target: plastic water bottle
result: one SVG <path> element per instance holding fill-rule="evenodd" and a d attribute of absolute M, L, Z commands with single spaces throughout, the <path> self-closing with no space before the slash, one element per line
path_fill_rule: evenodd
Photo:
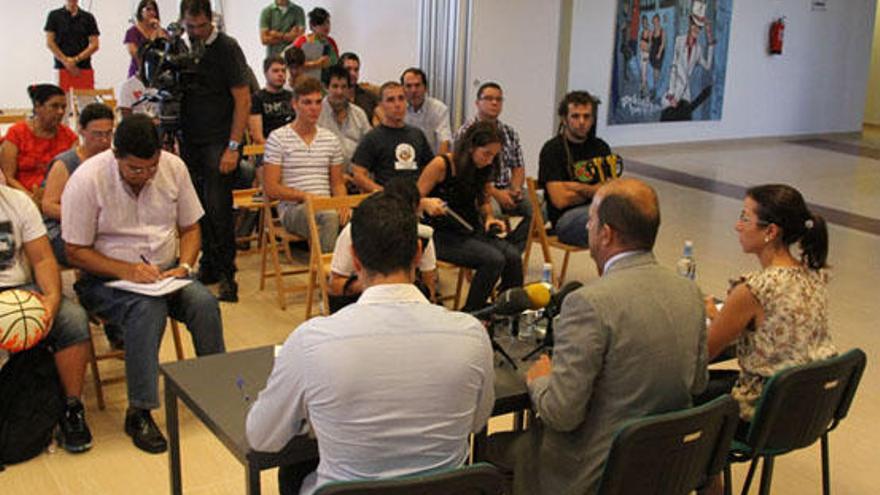
<path fill-rule="evenodd" d="M 542 273 L 541 282 L 547 285 L 548 289 L 552 288 L 552 283 L 553 267 L 551 263 L 544 263 L 542 269 Z"/>
<path fill-rule="evenodd" d="M 534 336 L 542 340 L 546 334 L 547 322 L 545 315 L 545 310 L 542 308 L 536 311 L 534 327 Z M 551 263 L 543 263 L 541 282 L 548 290 L 551 294 L 556 293 L 552 281 L 553 268 Z"/>
<path fill-rule="evenodd" d="M 693 242 L 687 239 L 684 244 L 683 255 L 677 262 L 676 267 L 678 274 L 694 281 L 696 274 L 696 263 L 693 251 Z"/>

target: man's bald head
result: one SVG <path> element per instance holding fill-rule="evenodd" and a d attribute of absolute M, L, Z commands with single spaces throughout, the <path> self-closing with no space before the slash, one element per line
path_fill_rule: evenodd
<path fill-rule="evenodd" d="M 646 183 L 637 179 L 629 178 L 620 178 L 603 185 L 597 192 L 594 199 L 598 204 L 596 211 L 599 226 L 608 225 L 616 232 L 622 246 L 631 249 L 652 250 L 660 224 L 660 216 L 658 198 L 654 189 Z"/>

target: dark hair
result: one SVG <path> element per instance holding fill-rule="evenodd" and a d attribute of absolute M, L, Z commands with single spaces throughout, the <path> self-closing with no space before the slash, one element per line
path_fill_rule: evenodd
<path fill-rule="evenodd" d="M 404 76 L 409 73 L 415 74 L 421 78 L 422 82 L 427 89 L 428 85 L 427 77 L 424 71 L 419 68 L 414 67 L 410 67 L 403 71 L 400 77 L 400 83 L 404 85 Z"/>
<path fill-rule="evenodd" d="M 283 58 L 285 63 L 288 67 L 293 66 L 302 66 L 305 62 L 305 55 L 302 49 L 293 45 L 289 45 L 283 52 Z"/>
<path fill-rule="evenodd" d="M 348 71 L 343 67 L 339 64 L 331 66 L 328 70 L 328 82 L 335 78 L 336 79 L 344 79 L 349 87 L 352 87 L 353 83 L 351 80 L 351 77 Z"/>
<path fill-rule="evenodd" d="M 308 76 L 300 79 L 295 85 L 293 89 L 294 93 L 294 99 L 298 99 L 300 96 L 317 93 L 322 93 L 323 88 L 319 80 Z"/>
<path fill-rule="evenodd" d="M 387 81 L 381 85 L 379 89 L 379 93 L 380 101 L 384 101 L 384 94 L 387 89 L 392 88 L 402 88 L 402 86 L 399 82 L 395 81 Z"/>
<path fill-rule="evenodd" d="M 353 213 L 351 221 L 351 231 L 352 243 L 355 253 L 367 272 L 387 275 L 404 270 L 409 271 L 418 248 L 417 219 L 412 208 L 406 207 L 401 199 L 383 192 L 371 196 L 363 200 Z"/>
<path fill-rule="evenodd" d="M 353 60 L 357 62 L 360 66 L 360 59 L 358 55 L 356 53 L 352 52 L 346 52 L 339 56 L 339 63 L 340 65 L 344 64 L 345 61 L 349 60 Z"/>
<path fill-rule="evenodd" d="M 34 107 L 45 104 L 52 96 L 65 96 L 65 92 L 59 87 L 53 84 L 34 84 L 27 87 L 28 95 L 31 100 Z"/>
<path fill-rule="evenodd" d="M 454 157 L 457 180 L 469 187 L 476 188 L 477 203 L 482 203 L 484 198 L 484 186 L 491 176 L 494 170 L 500 166 L 500 153 L 496 156 L 492 165 L 487 167 L 479 168 L 474 164 L 472 154 L 475 149 L 494 143 L 503 143 L 503 136 L 495 123 L 480 121 L 468 128 L 460 139 L 455 140 Z"/>
<path fill-rule="evenodd" d="M 182 0 L 180 6 L 180 18 L 183 19 L 186 15 L 195 16 L 202 14 L 213 20 L 213 14 L 210 0 Z"/>
<path fill-rule="evenodd" d="M 593 114 L 593 124 L 588 133 L 588 139 L 592 139 L 596 137 L 597 113 L 598 106 L 600 102 L 597 98 L 593 97 L 589 92 L 581 90 L 578 90 L 567 93 L 558 106 L 557 113 L 561 119 L 559 127 L 560 133 L 565 124 L 564 120 L 568 117 L 569 105 L 591 105 Z"/>
<path fill-rule="evenodd" d="M 650 203 L 646 204 L 640 201 L 638 197 L 620 188 L 610 188 L 602 197 L 597 209 L 597 219 L 600 225 L 608 225 L 612 227 L 620 238 L 622 243 L 630 248 L 648 250 L 653 248 L 659 228 L 660 222 L 659 206 L 656 193 L 649 185 L 644 184 L 651 192 Z"/>
<path fill-rule="evenodd" d="M 263 69 L 264 75 L 270 69 L 272 65 L 277 64 L 284 66 L 286 66 L 285 60 L 281 56 L 276 54 L 277 55 L 272 55 L 265 58 L 263 62 Z"/>
<path fill-rule="evenodd" d="M 746 191 L 746 195 L 757 203 L 756 213 L 759 220 L 768 224 L 776 224 L 782 231 L 782 241 L 786 247 L 798 241 L 801 249 L 801 261 L 810 268 L 818 270 L 826 266 L 828 250 L 828 236 L 826 222 L 821 216 L 811 213 L 798 189 L 782 184 L 768 184 L 752 187 Z"/>
<path fill-rule="evenodd" d="M 150 5 L 156 12 L 156 16 L 159 20 L 159 8 L 156 0 L 141 0 L 137 6 L 136 17 L 137 21 L 143 21 L 142 10 Z"/>
<path fill-rule="evenodd" d="M 91 103 L 84 107 L 79 116 L 78 122 L 81 129 L 85 129 L 89 123 L 95 120 L 101 120 L 105 119 L 113 121 L 115 117 L 112 109 L 105 104 L 94 102 L 96 103 Z"/>
<path fill-rule="evenodd" d="M 326 9 L 319 7 L 314 7 L 308 14 L 309 23 L 310 27 L 323 25 L 330 17 L 329 13 Z"/>
<path fill-rule="evenodd" d="M 418 207 L 421 197 L 415 181 L 409 178 L 399 177 L 394 177 L 385 184 L 383 192 L 388 196 L 392 196 L 400 200 L 414 210 Z"/>
<path fill-rule="evenodd" d="M 117 157 L 122 158 L 131 155 L 141 159 L 152 158 L 161 149 L 158 131 L 151 117 L 144 114 L 135 114 L 126 118 L 120 123 L 115 132 L 113 142 L 114 151 Z"/>
<path fill-rule="evenodd" d="M 487 89 L 493 88 L 503 92 L 502 88 L 498 83 L 490 81 L 482 84 L 479 86 L 478 91 L 476 97 L 478 100 L 482 98 L 483 92 Z"/>

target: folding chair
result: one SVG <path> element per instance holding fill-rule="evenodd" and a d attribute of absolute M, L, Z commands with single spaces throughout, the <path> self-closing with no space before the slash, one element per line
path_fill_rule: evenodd
<path fill-rule="evenodd" d="M 552 276 L 552 281 L 557 288 L 564 284 L 571 253 L 588 251 L 589 248 L 567 244 L 559 241 L 557 237 L 548 235 L 545 228 L 546 223 L 537 194 L 538 187 L 535 178 L 526 177 L 528 197 L 532 207 L 533 214 L 526 245 L 523 264 L 524 270 L 528 270 L 530 256 L 533 243 L 538 242 L 541 247 L 545 263 L 553 264 L 550 247 L 564 250 L 563 262 L 560 274 L 557 279 L 554 269 Z"/>
<path fill-rule="evenodd" d="M 457 468 L 440 470 L 427 473 L 395 478 L 360 481 L 334 482 L 321 486 L 314 495 L 409 495 L 413 494 L 426 495 L 444 495 L 457 494 L 480 495 L 500 495 L 503 491 L 504 480 L 496 468 L 490 464 L 481 463 Z"/>
<path fill-rule="evenodd" d="M 306 201 L 309 227 L 309 240 L 310 250 L 309 273 L 305 314 L 306 320 L 311 317 L 315 286 L 317 284 L 321 292 L 321 315 L 329 315 L 329 295 L 328 291 L 329 265 L 332 258 L 332 253 L 322 253 L 321 248 L 319 232 L 316 219 L 316 214 L 321 211 L 336 210 L 343 208 L 354 208 L 364 199 L 371 194 L 354 195 L 333 197 L 311 197 Z"/>
<path fill-rule="evenodd" d="M 286 285 L 284 277 L 309 273 L 308 265 L 296 262 L 289 248 L 290 242 L 306 242 L 306 238 L 287 232 L 278 218 L 273 215 L 273 207 L 277 207 L 278 201 L 269 201 L 264 192 L 266 200 L 262 202 L 261 262 L 260 290 L 265 290 L 265 282 L 267 278 L 275 278 L 275 282 L 278 301 L 282 310 L 286 310 L 286 294 L 304 291 L 308 286 L 304 284 L 294 285 Z M 283 249 L 291 266 L 286 268 L 281 267 L 279 249 Z M 267 269 L 267 257 L 271 257 L 272 267 Z"/>
<path fill-rule="evenodd" d="M 866 354 L 860 349 L 854 349 L 842 355 L 829 359 L 786 369 L 777 373 L 766 382 L 744 441 L 735 440 L 732 445 L 724 472 L 724 488 L 727 495 L 732 494 L 730 462 L 751 462 L 743 487 L 742 494 L 748 493 L 759 457 L 764 459 L 760 484 L 760 495 L 770 495 L 774 457 L 815 444 L 816 440 L 821 440 L 821 451 L 823 494 L 830 495 L 830 470 L 828 433 L 837 427 L 847 414 L 866 364 Z"/>
<path fill-rule="evenodd" d="M 115 112 L 116 106 L 115 92 L 112 88 L 92 89 L 86 89 L 70 88 L 68 95 L 68 100 L 70 120 L 70 124 L 75 124 L 82 109 L 90 103 L 102 103 L 108 106 Z M 75 125 L 70 126 L 75 128 Z"/>
<path fill-rule="evenodd" d="M 738 418 L 738 405 L 728 394 L 697 407 L 650 416 L 632 421 L 616 433 L 603 472 L 598 493 L 602 495 L 686 495 L 704 485 L 724 468 L 727 451 L 736 429 Z"/>

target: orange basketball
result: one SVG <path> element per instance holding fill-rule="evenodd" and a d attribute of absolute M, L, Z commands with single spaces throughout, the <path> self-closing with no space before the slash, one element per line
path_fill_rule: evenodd
<path fill-rule="evenodd" d="M 37 344 L 48 333 L 51 315 L 47 311 L 40 294 L 34 292 L 18 289 L 12 289 L 0 292 L 0 347 L 12 353 L 28 349 Z"/>

